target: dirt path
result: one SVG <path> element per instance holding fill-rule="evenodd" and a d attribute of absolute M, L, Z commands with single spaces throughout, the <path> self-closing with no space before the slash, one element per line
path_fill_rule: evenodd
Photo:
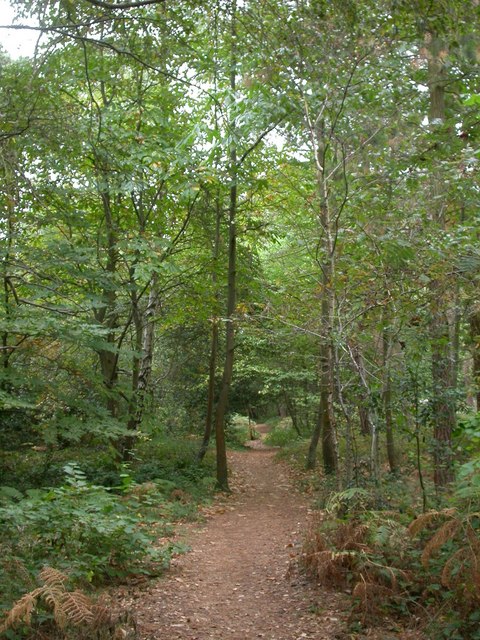
<path fill-rule="evenodd" d="M 251 640 L 261 638 L 268 640 L 324 640 L 344 637 L 339 630 L 343 625 L 337 614 L 338 595 L 317 593 L 294 571 L 289 571 L 289 565 L 298 548 L 307 517 L 307 500 L 291 485 L 286 468 L 274 461 L 274 452 L 256 440 L 250 451 L 230 453 L 233 495 L 219 500 L 212 509 L 206 523 L 189 531 L 188 540 L 192 551 L 174 560 L 170 571 L 136 604 L 136 614 L 142 640 Z"/>

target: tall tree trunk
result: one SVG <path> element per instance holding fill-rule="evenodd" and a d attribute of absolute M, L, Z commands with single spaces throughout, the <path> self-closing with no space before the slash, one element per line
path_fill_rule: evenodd
<path fill-rule="evenodd" d="M 441 489 L 453 480 L 453 459 L 451 443 L 452 433 L 456 423 L 454 365 L 452 361 L 451 338 L 451 329 L 449 319 L 450 300 L 447 286 L 436 278 L 430 282 L 431 300 L 431 315 L 430 330 L 432 369 L 432 404 L 434 479 L 436 490 Z M 445 88 L 447 77 L 444 56 L 444 43 L 434 34 L 427 34 L 427 42 L 429 50 L 428 68 L 430 104 L 429 119 L 432 130 L 445 122 Z M 442 174 L 435 170 L 432 176 L 432 219 L 438 228 L 445 228 L 446 194 Z"/>
<path fill-rule="evenodd" d="M 4 195 L 6 202 L 5 210 L 6 216 L 6 227 L 3 231 L 3 237 L 5 249 L 2 261 L 3 297 L 3 302 L 5 318 L 8 324 L 12 317 L 12 297 L 10 275 L 10 264 L 12 259 L 12 255 L 14 232 L 14 222 L 15 208 L 18 196 L 15 178 L 13 170 L 16 161 L 14 151 L 7 147 L 4 160 Z M 10 333 L 7 329 L 2 332 L 1 345 L 2 343 L 2 357 L 3 374 L 1 378 L 0 387 L 4 391 L 8 389 L 10 385 L 8 379 L 8 372 L 10 365 L 10 358 L 13 352 L 10 342 Z"/>
<path fill-rule="evenodd" d="M 473 374 L 473 379 L 476 390 L 475 396 L 476 398 L 476 407 L 477 411 L 480 411 L 480 307 L 477 305 L 469 315 L 470 335 L 472 346 Z"/>
<path fill-rule="evenodd" d="M 103 207 L 107 238 L 107 260 L 105 269 L 110 281 L 104 289 L 103 294 L 104 307 L 95 313 L 97 321 L 107 328 L 106 342 L 110 345 L 105 349 L 99 349 L 98 352 L 104 385 L 106 390 L 106 406 L 111 416 L 115 418 L 118 416 L 118 399 L 115 388 L 118 380 L 118 355 L 116 351 L 116 331 L 118 320 L 118 316 L 116 307 L 117 297 L 114 280 L 116 274 L 118 258 L 116 232 L 111 203 L 110 194 L 102 190 L 101 195 Z"/>
<path fill-rule="evenodd" d="M 236 119 L 234 115 L 230 123 L 230 134 L 232 139 L 229 158 L 230 194 L 229 202 L 228 229 L 228 282 L 226 328 L 226 343 L 225 358 L 222 381 L 215 418 L 216 454 L 216 477 L 218 487 L 224 491 L 229 491 L 225 433 L 225 421 L 233 372 L 235 340 L 234 316 L 236 305 L 237 232 L 236 228 L 238 167 L 237 166 L 237 148 L 235 140 L 236 126 Z M 231 49 L 230 72 L 230 86 L 233 97 L 236 90 L 237 56 L 236 51 L 236 17 L 237 1 L 233 0 L 231 7 Z M 235 109 L 234 101 L 230 108 Z"/>
<path fill-rule="evenodd" d="M 149 295 L 147 305 L 141 318 L 136 323 L 136 340 L 137 348 L 141 355 L 134 366 L 132 379 L 134 387 L 132 391 L 132 400 L 128 425 L 131 435 L 124 439 L 123 446 L 123 456 L 125 460 L 129 458 L 144 415 L 146 399 L 150 383 L 154 350 L 155 322 L 160 306 L 160 299 L 156 274 L 151 279 Z"/>
<path fill-rule="evenodd" d="M 218 308 L 217 267 L 219 251 L 220 239 L 221 203 L 219 190 L 217 191 L 216 200 L 216 221 L 213 254 L 213 258 L 212 285 L 214 290 L 215 310 L 211 328 L 211 342 L 209 366 L 209 375 L 207 397 L 207 408 L 205 422 L 205 427 L 202 442 L 196 459 L 201 462 L 206 454 L 210 441 L 214 414 L 215 394 L 215 383 L 218 347 L 218 324 L 219 320 L 217 316 Z"/>
<path fill-rule="evenodd" d="M 392 350 L 391 337 L 391 330 L 385 326 L 382 333 L 382 344 L 383 384 L 383 404 L 386 434 L 386 446 L 388 463 L 391 473 L 395 473 L 398 469 L 396 453 L 393 423 L 392 400 L 392 390 L 390 366 L 391 348 Z"/>
<path fill-rule="evenodd" d="M 326 148 L 324 124 L 321 120 L 317 124 L 309 123 L 310 131 L 315 150 L 316 174 L 319 203 L 319 227 L 322 235 L 321 240 L 321 251 L 323 256 L 320 263 L 322 274 L 320 321 L 319 375 L 320 399 L 317 423 L 311 439 L 307 460 L 307 468 L 311 468 L 315 465 L 316 447 L 321 436 L 324 473 L 328 475 L 337 474 L 338 468 L 338 451 L 333 408 L 334 362 L 333 328 L 335 312 L 335 295 L 333 286 L 335 271 L 335 250 L 334 227 L 330 210 L 326 180 Z"/>

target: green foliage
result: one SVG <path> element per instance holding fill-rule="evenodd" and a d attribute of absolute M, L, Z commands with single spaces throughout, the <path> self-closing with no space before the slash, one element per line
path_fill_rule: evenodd
<path fill-rule="evenodd" d="M 460 414 L 457 421 L 457 427 L 454 433 L 454 443 L 458 448 L 460 452 L 464 451 L 471 455 L 480 453 L 480 413 Z"/>
<path fill-rule="evenodd" d="M 412 521 L 409 515 L 393 511 L 375 511 L 369 505 L 375 502 L 377 496 L 363 489 L 354 489 L 332 494 L 327 501 L 327 511 L 314 520 L 306 536 L 302 561 L 307 571 L 324 584 L 351 589 L 356 602 L 356 617 L 364 624 L 369 624 L 383 614 L 414 618 L 420 610 L 427 611 L 430 622 L 424 624 L 427 637 L 434 639 L 452 636 L 464 640 L 475 636 L 478 623 L 477 612 L 480 601 L 480 584 L 478 570 L 480 559 L 480 519 L 478 508 L 480 492 L 477 486 L 465 493 L 465 477 L 457 487 L 452 498 L 457 506 L 422 514 Z"/>
<path fill-rule="evenodd" d="M 147 438 L 140 443 L 136 451 L 136 458 L 132 463 L 130 472 L 136 483 L 154 481 L 166 493 L 176 488 L 183 489 L 200 501 L 208 497 L 213 486 L 214 468 L 215 460 L 212 452 L 208 452 L 200 466 L 197 462 L 197 456 L 199 445 L 199 439 L 190 437 L 176 438 L 164 435 L 158 435 L 151 438 Z"/>
<path fill-rule="evenodd" d="M 248 417 L 237 414 L 232 414 L 227 417 L 227 422 L 225 430 L 226 441 L 231 448 L 243 448 L 244 444 L 254 437 L 255 437 L 254 428 L 254 424 L 249 421 Z"/>
<path fill-rule="evenodd" d="M 28 490 L 25 496 L 3 494 L 0 510 L 0 531 L 2 538 L 2 565 L 3 581 L 12 593 L 23 587 L 11 582 L 18 565 L 23 566 L 27 575 L 32 576 L 45 564 L 54 564 L 59 568 L 66 571 L 77 581 L 89 582 L 117 578 L 133 572 L 156 572 L 166 566 L 172 553 L 176 550 L 175 544 L 159 547 L 154 544 L 158 536 L 169 532 L 161 509 L 166 501 L 161 492 L 154 486 L 147 495 L 137 496 L 133 493 L 120 497 L 103 487 L 90 484 L 77 465 L 72 464 L 65 467 L 67 481 L 63 486 L 49 490 Z"/>
<path fill-rule="evenodd" d="M 282 422 L 272 428 L 265 438 L 265 444 L 272 446 L 285 447 L 298 440 L 300 437 L 297 431 L 293 428 L 289 422 L 286 424 Z"/>

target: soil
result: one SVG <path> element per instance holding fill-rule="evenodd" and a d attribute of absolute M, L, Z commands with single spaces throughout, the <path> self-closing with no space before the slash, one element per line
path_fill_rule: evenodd
<path fill-rule="evenodd" d="M 219 497 L 213 506 L 206 509 L 204 523 L 189 525 L 182 534 L 192 551 L 175 558 L 165 575 L 145 590 L 130 592 L 128 600 L 137 621 L 138 637 L 142 640 L 270 640 L 328 640 L 358 637 L 347 632 L 350 601 L 348 595 L 316 587 L 299 572 L 297 561 L 309 515 L 308 499 L 295 488 L 286 465 L 275 461 L 275 450 L 264 445 L 261 439 L 247 443 L 250 450 L 230 452 L 229 457 L 231 495 Z M 365 637 L 385 640 L 400 637 L 390 633 L 368 633 Z M 267 431 L 266 425 L 257 425 L 256 430 L 263 434 Z"/>

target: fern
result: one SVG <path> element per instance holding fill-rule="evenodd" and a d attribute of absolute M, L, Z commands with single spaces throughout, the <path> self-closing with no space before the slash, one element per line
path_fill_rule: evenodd
<path fill-rule="evenodd" d="M 446 509 L 439 511 L 433 510 L 422 514 L 415 519 L 410 525 L 408 529 L 411 536 L 415 536 L 416 535 L 428 527 L 434 522 L 440 518 L 444 516 L 449 517 L 453 517 L 457 513 L 455 509 Z"/>
<path fill-rule="evenodd" d="M 51 567 L 46 567 L 39 573 L 39 579 L 42 584 L 20 598 L 7 613 L 3 621 L 0 625 L 0 634 L 23 623 L 29 627 L 33 627 L 33 616 L 38 610 L 41 605 L 52 612 L 54 621 L 57 627 L 62 630 L 70 626 L 75 628 L 84 627 L 89 638 L 96 631 L 101 632 L 101 637 L 110 638 L 127 637 L 125 630 L 114 621 L 111 614 L 106 607 L 96 604 L 85 594 L 79 590 L 69 591 L 66 586 L 68 579 L 67 575 Z"/>
<path fill-rule="evenodd" d="M 92 601 L 84 594 L 79 590 L 72 592 L 65 592 L 62 597 L 61 606 L 62 614 L 64 614 L 69 622 L 76 626 L 80 626 L 82 624 L 90 624 L 94 621 L 93 606 Z"/>
<path fill-rule="evenodd" d="M 446 521 L 436 532 L 430 539 L 425 546 L 422 555 L 421 560 L 424 567 L 427 567 L 428 564 L 432 555 L 436 552 L 448 541 L 454 539 L 461 526 L 461 522 L 456 518 L 451 519 Z"/>
<path fill-rule="evenodd" d="M 41 589 L 38 589 L 26 594 L 15 603 L 11 609 L 7 612 L 6 617 L 2 625 L 0 625 L 0 633 L 2 633 L 9 628 L 16 626 L 21 622 L 25 622 L 30 627 L 32 615 L 36 607 L 37 598 L 41 591 Z"/>
<path fill-rule="evenodd" d="M 68 576 L 64 573 L 59 571 L 54 568 L 50 567 L 44 567 L 39 574 L 39 578 L 42 583 L 46 586 L 53 587 L 57 587 L 63 589 L 65 584 L 68 580 Z"/>
<path fill-rule="evenodd" d="M 443 587 L 448 589 L 456 595 L 464 610 L 468 612 L 479 606 L 480 602 L 480 540 L 477 528 L 471 523 L 478 524 L 479 513 L 471 513 L 463 514 L 455 509 L 445 509 L 441 511 L 431 512 L 419 517 L 410 527 L 411 536 L 429 529 L 430 535 L 425 544 L 421 557 L 422 565 L 426 570 L 430 565 L 434 555 L 438 556 L 437 564 L 440 568 L 440 581 Z M 432 526 L 440 518 L 445 520 L 438 524 L 432 535 Z M 444 548 L 449 543 L 449 547 Z"/>

